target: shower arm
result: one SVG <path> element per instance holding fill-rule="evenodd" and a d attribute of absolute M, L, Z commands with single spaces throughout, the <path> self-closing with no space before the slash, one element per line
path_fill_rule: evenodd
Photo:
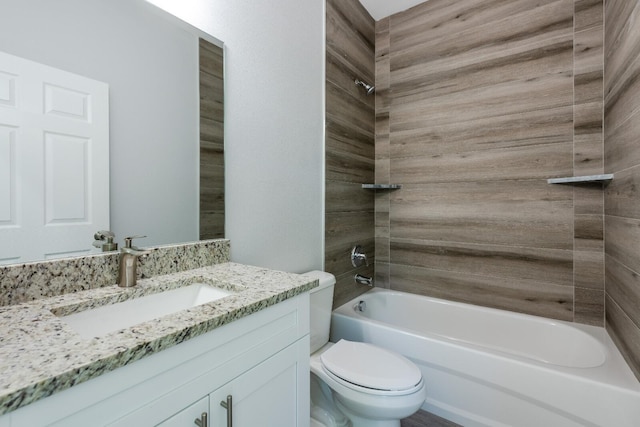
<path fill-rule="evenodd" d="M 354 80 L 354 81 L 357 86 L 361 86 L 366 90 L 366 94 L 369 95 L 370 95 L 375 92 L 375 87 L 361 80 L 357 79 Z"/>

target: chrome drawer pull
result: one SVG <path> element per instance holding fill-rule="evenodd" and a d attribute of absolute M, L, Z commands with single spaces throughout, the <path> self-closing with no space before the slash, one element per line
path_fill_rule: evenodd
<path fill-rule="evenodd" d="M 228 395 L 226 399 L 226 402 L 221 400 L 220 405 L 227 410 L 227 427 L 233 427 L 232 408 L 232 395 Z"/>
<path fill-rule="evenodd" d="M 208 427 L 208 416 L 206 412 L 203 412 L 201 415 L 200 419 L 196 418 L 194 421 L 195 424 L 199 427 Z"/>

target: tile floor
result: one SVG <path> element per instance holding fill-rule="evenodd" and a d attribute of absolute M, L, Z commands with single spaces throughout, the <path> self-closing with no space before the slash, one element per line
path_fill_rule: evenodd
<path fill-rule="evenodd" d="M 412 416 L 408 418 L 401 420 L 401 427 L 463 427 L 455 423 L 447 420 L 425 411 L 421 410 Z"/>

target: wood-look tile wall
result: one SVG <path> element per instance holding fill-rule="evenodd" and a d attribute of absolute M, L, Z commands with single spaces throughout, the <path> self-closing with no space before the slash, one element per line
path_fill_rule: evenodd
<path fill-rule="evenodd" d="M 603 137 L 603 85 L 604 9 L 603 0 L 575 0 L 574 19 L 574 176 L 600 174 L 604 172 Z M 575 321 L 600 326 L 604 326 L 604 245 L 603 192 L 600 186 L 574 186 L 574 297 Z"/>
<path fill-rule="evenodd" d="M 358 0 L 326 0 L 326 148 L 325 252 L 325 270 L 335 275 L 337 280 L 334 296 L 334 305 L 339 305 L 366 291 L 368 287 L 355 284 L 353 277 L 356 273 L 373 276 L 374 254 L 374 192 L 360 188 L 362 183 L 374 183 L 374 96 L 367 96 L 364 89 L 355 85 L 355 78 L 371 84 L 374 82 L 374 21 Z M 362 245 L 371 262 L 369 267 L 363 266 L 356 269 L 351 265 L 350 256 L 351 248 L 357 244 Z"/>
<path fill-rule="evenodd" d="M 491 1 L 487 0 L 432 0 L 376 23 L 376 181 L 403 184 L 403 189 L 376 195 L 376 275 L 378 286 L 565 320 L 602 325 L 604 320 L 602 188 L 547 185 L 546 178 L 603 172 L 602 137 L 602 0 Z"/>
<path fill-rule="evenodd" d="M 604 124 L 604 167 L 606 173 L 614 173 L 614 179 L 605 192 L 605 274 L 606 296 L 606 327 L 636 375 L 640 380 L 640 77 L 640 0 L 605 0 L 605 46 L 604 101 L 605 105 Z"/>
<path fill-rule="evenodd" d="M 205 40 L 199 39 L 199 62 L 200 122 L 200 239 L 223 238 L 225 221 L 224 198 L 224 116 L 223 49 Z"/>

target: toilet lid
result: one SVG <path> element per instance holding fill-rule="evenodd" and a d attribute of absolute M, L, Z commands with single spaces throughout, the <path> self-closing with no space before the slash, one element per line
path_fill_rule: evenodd
<path fill-rule="evenodd" d="M 418 367 L 406 358 L 394 352 L 366 343 L 341 340 L 324 352 L 320 357 L 323 366 L 334 375 L 356 385 L 379 390 L 406 390 L 414 387 L 421 381 L 422 375 Z"/>

